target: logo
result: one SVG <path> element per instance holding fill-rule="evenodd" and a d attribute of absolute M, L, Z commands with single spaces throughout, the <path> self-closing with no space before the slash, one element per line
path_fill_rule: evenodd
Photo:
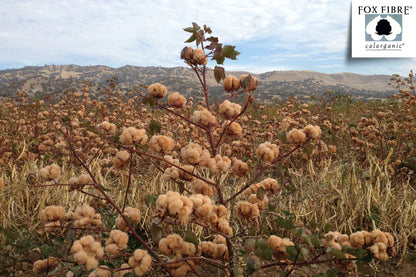
<path fill-rule="evenodd" d="M 402 41 L 402 15 L 391 14 L 387 15 L 377 15 L 365 14 L 365 25 L 366 23 L 365 32 L 366 30 L 365 39 L 367 41 Z"/>
<path fill-rule="evenodd" d="M 416 35 L 411 31 L 416 25 L 416 13 L 413 7 L 413 0 L 369 0 L 365 1 L 357 0 L 352 0 L 351 18 L 352 22 L 351 28 L 352 58 L 391 58 L 416 57 Z"/>

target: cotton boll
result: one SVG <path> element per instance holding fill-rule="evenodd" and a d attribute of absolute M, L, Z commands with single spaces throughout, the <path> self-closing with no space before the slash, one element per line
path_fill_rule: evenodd
<path fill-rule="evenodd" d="M 176 108 L 182 108 L 186 105 L 186 101 L 185 97 L 181 95 L 177 92 L 174 92 L 168 96 L 168 102 L 169 106 Z"/>
<path fill-rule="evenodd" d="M 230 75 L 226 77 L 223 82 L 223 86 L 225 91 L 228 92 L 238 91 L 238 90 L 240 87 L 240 79 L 234 76 Z"/>
<path fill-rule="evenodd" d="M 242 132 L 242 128 L 240 124 L 236 122 L 232 122 L 229 126 L 227 130 L 226 129 L 226 134 L 232 136 L 239 136 Z"/>
<path fill-rule="evenodd" d="M 166 86 L 162 85 L 159 83 L 153 83 L 155 84 L 151 84 L 148 88 L 148 92 L 149 96 L 153 97 L 157 99 L 160 99 L 166 96 L 167 92 L 167 90 Z"/>
<path fill-rule="evenodd" d="M 304 131 L 303 130 L 299 130 L 295 128 L 294 127 L 287 135 L 287 139 L 289 143 L 296 144 L 301 144 L 305 142 L 306 140 L 306 135 Z"/>
<path fill-rule="evenodd" d="M 321 130 L 319 126 L 308 125 L 304 127 L 303 130 L 307 137 L 313 139 L 319 139 L 321 135 Z"/>

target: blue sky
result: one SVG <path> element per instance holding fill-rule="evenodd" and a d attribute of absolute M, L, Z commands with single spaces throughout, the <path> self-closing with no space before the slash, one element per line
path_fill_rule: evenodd
<path fill-rule="evenodd" d="M 188 34 L 181 30 L 195 22 L 209 25 L 220 41 L 226 44 L 236 45 L 236 49 L 242 53 L 236 61 L 226 61 L 225 65 L 226 70 L 245 70 L 256 73 L 278 70 L 311 70 L 329 73 L 342 72 L 352 72 L 366 74 L 407 74 L 416 64 L 416 59 L 351 59 L 349 47 L 350 0 L 258 0 L 254 1 L 234 0 L 189 1 L 185 0 L 168 1 L 156 0 L 93 0 L 50 1 L 38 0 L 0 0 L 0 69 L 19 68 L 28 65 L 63 64 L 122 66 L 127 64 L 141 66 L 184 66 L 179 56 Z"/>

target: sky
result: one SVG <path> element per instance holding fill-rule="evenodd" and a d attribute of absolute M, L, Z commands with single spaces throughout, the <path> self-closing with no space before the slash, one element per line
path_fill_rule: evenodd
<path fill-rule="evenodd" d="M 416 64 L 416 59 L 350 59 L 350 0 L 254 0 L 212 0 L 208 1 L 168 0 L 38 0 L 0 0 L 0 69 L 7 69 L 55 64 L 100 65 L 119 67 L 126 65 L 175 67 L 186 65 L 180 58 L 180 52 L 184 46 L 196 46 L 183 43 L 190 35 L 182 30 L 192 25 L 192 22 L 209 26 L 222 43 L 236 46 L 236 50 L 241 52 L 237 60 L 226 60 L 224 66 L 226 70 L 243 70 L 255 73 L 283 70 L 310 70 L 328 73 L 351 72 L 371 75 L 376 74 L 399 74 L 406 75 Z M 215 66 L 214 61 L 210 61 L 208 66 Z"/>

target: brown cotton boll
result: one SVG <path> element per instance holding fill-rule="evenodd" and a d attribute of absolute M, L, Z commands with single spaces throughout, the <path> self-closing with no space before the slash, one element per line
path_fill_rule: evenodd
<path fill-rule="evenodd" d="M 203 204 L 196 209 L 196 214 L 197 216 L 206 217 L 210 215 L 212 213 L 213 209 L 213 205 L 211 204 Z"/>
<path fill-rule="evenodd" d="M 319 126 L 308 125 L 304 127 L 303 130 L 308 138 L 315 139 L 319 139 L 321 135 L 321 130 Z"/>
<path fill-rule="evenodd" d="M 192 55 L 192 59 L 194 63 L 204 65 L 202 64 L 206 63 L 205 61 L 206 57 L 203 49 L 198 48 L 194 49 Z"/>
<path fill-rule="evenodd" d="M 78 240 L 74 241 L 74 242 L 71 248 L 71 253 L 74 253 L 82 251 L 83 247 L 79 240 Z"/>
<path fill-rule="evenodd" d="M 127 233 L 117 230 L 112 230 L 110 233 L 110 238 L 116 243 L 118 247 L 122 249 L 127 249 L 128 237 Z"/>
<path fill-rule="evenodd" d="M 240 160 L 235 160 L 233 163 L 232 169 L 233 173 L 239 177 L 241 177 L 248 174 L 250 172 L 250 168 L 248 164 L 247 163 Z"/>
<path fill-rule="evenodd" d="M 194 178 L 194 176 L 190 174 L 189 174 L 182 170 L 177 170 L 179 171 L 179 175 L 180 179 L 186 180 L 188 181 L 192 181 Z M 185 165 L 180 167 L 182 167 L 182 168 L 188 172 L 189 172 L 193 173 L 195 168 L 191 165 Z"/>
<path fill-rule="evenodd" d="M 192 58 L 193 51 L 192 47 L 189 47 L 187 46 L 183 48 L 181 52 L 181 59 L 183 59 L 187 61 L 190 61 Z"/>
<path fill-rule="evenodd" d="M 203 200 L 201 196 L 200 198 L 199 195 L 203 196 L 200 194 L 198 195 L 196 195 L 190 196 L 190 199 L 193 203 L 193 205 L 195 209 L 199 207 L 203 204 Z"/>
<path fill-rule="evenodd" d="M 242 108 L 239 104 L 230 102 L 229 100 L 226 100 L 220 104 L 219 109 L 219 113 L 224 119 L 231 120 L 237 117 L 241 112 Z"/>
<path fill-rule="evenodd" d="M 386 232 L 384 233 L 388 241 L 388 242 L 387 246 L 391 248 L 392 247 L 394 246 L 394 237 L 389 233 Z"/>
<path fill-rule="evenodd" d="M 153 135 L 149 142 L 149 149 L 155 152 L 160 153 L 165 153 L 170 152 L 173 148 L 175 144 L 174 140 L 171 138 L 166 136 L 160 135 Z"/>
<path fill-rule="evenodd" d="M 236 122 L 232 122 L 229 126 L 226 131 L 226 134 L 232 136 L 239 136 L 242 132 L 242 128 L 240 124 Z"/>
<path fill-rule="evenodd" d="M 299 129 L 293 128 L 287 135 L 287 139 L 289 143 L 294 144 L 301 144 L 305 142 L 306 140 L 306 134 L 301 130 L 297 130 Z"/>
<path fill-rule="evenodd" d="M 377 242 L 369 248 L 371 253 L 373 254 L 373 256 L 383 261 L 386 261 L 388 258 L 387 251 L 386 253 L 387 247 L 384 243 L 378 242 Z"/>
<path fill-rule="evenodd" d="M 95 242 L 94 238 L 90 235 L 86 235 L 88 236 L 81 237 L 80 242 L 83 246 L 87 246 L 93 244 L 91 243 Z"/>
<path fill-rule="evenodd" d="M 352 233 L 350 236 L 350 243 L 352 247 L 363 248 L 366 242 L 365 241 L 364 234 L 361 232 L 355 232 L 357 233 Z"/>
<path fill-rule="evenodd" d="M 98 125 L 98 130 L 99 128 L 100 133 L 103 133 L 107 135 L 114 135 L 116 131 L 116 125 L 107 121 L 103 121 L 102 123 Z"/>
<path fill-rule="evenodd" d="M 173 216 L 179 213 L 183 206 L 183 202 L 179 197 L 175 197 L 169 200 L 168 208 L 169 214 Z"/>
<path fill-rule="evenodd" d="M 192 116 L 192 121 L 197 124 L 201 125 L 205 127 L 208 127 L 209 125 L 214 126 L 217 124 L 215 116 L 213 116 L 211 112 L 205 109 L 204 109 L 200 111 L 194 111 L 193 115 Z"/>
<path fill-rule="evenodd" d="M 184 242 L 181 246 L 180 252 L 182 256 L 191 256 L 195 254 L 196 250 L 196 248 L 194 244 L 192 243 L 188 243 Z"/>
<path fill-rule="evenodd" d="M 136 143 L 143 145 L 145 144 L 148 138 L 144 129 L 137 129 L 134 127 L 130 127 L 126 128 L 123 128 L 122 134 L 120 136 L 120 142 L 125 145 L 132 145 Z"/>
<path fill-rule="evenodd" d="M 163 180 L 167 181 L 174 180 L 175 180 L 179 179 L 180 175 L 179 171 L 178 169 L 174 167 L 169 167 L 171 168 L 166 168 L 162 176 Z"/>
<path fill-rule="evenodd" d="M 282 239 L 280 237 L 273 235 L 271 235 L 268 240 L 268 245 L 271 249 L 276 250 L 279 248 L 282 242 Z"/>
<path fill-rule="evenodd" d="M 121 251 L 121 250 L 116 244 L 112 243 L 105 245 L 105 251 L 107 254 L 114 255 L 119 255 Z"/>
<path fill-rule="evenodd" d="M 85 262 L 86 268 L 87 270 L 91 270 L 97 268 L 98 266 L 98 261 L 96 259 L 92 257 L 88 257 L 86 263 Z"/>
<path fill-rule="evenodd" d="M 377 243 L 380 242 L 386 245 L 388 245 L 388 240 L 384 233 L 378 229 L 374 229 L 370 234 L 371 234 L 373 243 Z"/>
<path fill-rule="evenodd" d="M 169 106 L 176 108 L 183 108 L 186 104 L 186 98 L 178 93 L 179 92 L 174 92 L 168 96 L 168 102 Z"/>
<path fill-rule="evenodd" d="M 323 122 L 323 123 L 325 127 L 329 128 L 328 129 L 332 128 L 332 125 L 330 121 L 326 120 Z"/>
<path fill-rule="evenodd" d="M 188 223 L 190 218 L 189 217 L 192 213 L 192 208 L 185 206 L 180 210 L 180 211 L 178 215 L 179 219 L 182 223 Z"/>
<path fill-rule="evenodd" d="M 224 91 L 229 92 L 231 92 L 238 91 L 238 90 L 240 86 L 240 81 L 237 77 L 230 75 L 229 75 L 224 79 L 223 83 Z"/>
<path fill-rule="evenodd" d="M 193 165 L 194 165 L 198 164 L 201 160 L 202 147 L 198 144 L 191 142 L 181 149 L 181 155 L 182 159 L 187 162 Z"/>
<path fill-rule="evenodd" d="M 167 92 L 167 90 L 166 86 L 162 85 L 159 83 L 155 83 L 148 86 L 148 92 L 149 96 L 159 99 L 160 99 L 166 96 Z"/>
<path fill-rule="evenodd" d="M 47 166 L 39 170 L 38 175 L 41 180 L 46 181 L 51 181 L 60 177 L 60 168 L 58 165 L 54 164 Z"/>
<path fill-rule="evenodd" d="M 175 159 L 171 156 L 170 155 L 166 155 L 162 158 L 167 162 L 162 163 L 163 167 L 166 168 L 172 167 L 171 163 L 172 164 L 173 164 L 177 166 L 181 166 L 180 165 L 179 159 Z"/>
<path fill-rule="evenodd" d="M 210 154 L 208 150 L 206 149 L 205 149 L 201 152 L 200 156 L 200 160 L 199 165 L 203 167 L 208 165 L 208 163 L 210 159 Z"/>
<path fill-rule="evenodd" d="M 167 208 L 169 201 L 169 199 L 167 195 L 163 194 L 161 195 L 159 195 L 156 201 L 156 207 L 163 208 Z"/>
<path fill-rule="evenodd" d="M 88 276 L 89 277 L 111 277 L 111 270 L 106 266 L 101 266 L 101 268 L 98 268 L 91 272 Z"/>
<path fill-rule="evenodd" d="M 74 260 L 80 265 L 86 264 L 87 261 L 89 257 L 87 253 L 85 251 L 81 250 L 81 251 L 75 253 L 74 256 Z"/>
<path fill-rule="evenodd" d="M 48 232 L 52 232 L 61 226 L 60 222 L 58 221 L 54 222 L 50 222 L 45 224 L 44 227 L 44 231 L 48 233 Z"/>
<path fill-rule="evenodd" d="M 214 194 L 214 190 L 212 186 L 201 180 L 197 179 L 195 179 L 194 182 L 194 190 L 195 194 L 201 194 L 209 196 L 211 196 Z"/>
<path fill-rule="evenodd" d="M 167 243 L 167 239 L 166 238 L 162 238 L 159 242 L 158 245 L 159 251 L 166 255 L 170 254 L 170 250 Z"/>

